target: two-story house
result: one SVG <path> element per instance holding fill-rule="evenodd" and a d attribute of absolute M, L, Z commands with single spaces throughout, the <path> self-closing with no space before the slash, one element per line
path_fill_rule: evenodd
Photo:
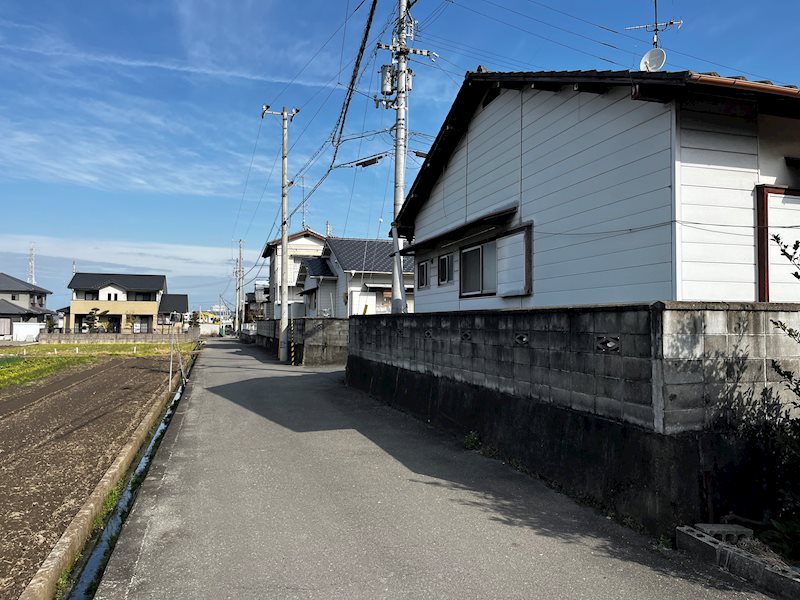
<path fill-rule="evenodd" d="M 68 286 L 72 291 L 72 299 L 70 306 L 69 329 L 74 332 L 86 331 L 88 327 L 86 317 L 94 311 L 98 318 L 97 326 L 103 331 L 121 333 L 144 333 L 153 332 L 156 325 L 167 323 L 167 316 L 174 312 L 185 313 L 188 309 L 188 298 L 183 294 L 168 294 L 166 276 L 159 275 L 90 273 L 75 273 Z"/>
<path fill-rule="evenodd" d="M 10 337 L 12 333 L 13 323 L 44 323 L 48 315 L 55 314 L 46 308 L 47 296 L 53 292 L 4 273 L 0 273 L 0 339 Z"/>
<path fill-rule="evenodd" d="M 288 236 L 288 261 L 289 265 L 288 280 L 289 293 L 286 303 L 289 307 L 289 317 L 293 318 L 305 316 L 305 308 L 304 299 L 300 294 L 302 287 L 297 285 L 297 279 L 302 261 L 306 258 L 320 256 L 325 242 L 324 236 L 309 229 L 305 229 Z M 262 253 L 262 258 L 269 258 L 269 281 L 268 300 L 266 304 L 266 319 L 279 319 L 284 302 L 281 296 L 281 259 L 283 251 L 280 238 L 269 242 L 265 246 Z"/>

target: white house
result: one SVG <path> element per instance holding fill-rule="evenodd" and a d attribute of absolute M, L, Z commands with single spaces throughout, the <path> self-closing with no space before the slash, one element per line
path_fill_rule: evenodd
<path fill-rule="evenodd" d="M 344 318 L 351 315 L 391 313 L 391 283 L 393 243 L 389 240 L 378 240 L 343 238 L 327 238 L 321 256 L 303 260 L 297 283 L 303 287 L 301 294 L 305 297 L 305 315 L 314 317 L 318 316 Z M 413 260 L 404 257 L 403 264 L 407 308 L 410 313 L 414 311 L 413 280 Z"/>
<path fill-rule="evenodd" d="M 411 242 L 402 253 L 415 255 L 416 312 L 671 300 L 738 301 L 799 301 L 800 286 L 770 235 L 779 234 L 791 243 L 800 236 L 800 92 L 796 87 L 688 72 L 575 71 L 571 72 L 468 73 L 398 216 L 400 233 Z"/>
<path fill-rule="evenodd" d="M 290 307 L 289 315 L 292 318 L 305 316 L 305 309 L 304 300 L 300 293 L 303 288 L 297 285 L 297 278 L 303 259 L 321 255 L 326 238 L 320 234 L 309 229 L 304 229 L 298 232 L 288 236 L 288 254 L 289 270 L 288 277 L 289 293 L 287 302 Z M 281 240 L 277 239 L 266 243 L 261 256 L 270 260 L 269 271 L 269 286 L 265 308 L 265 319 L 280 319 L 282 302 L 281 293 L 281 261 L 282 253 Z"/>

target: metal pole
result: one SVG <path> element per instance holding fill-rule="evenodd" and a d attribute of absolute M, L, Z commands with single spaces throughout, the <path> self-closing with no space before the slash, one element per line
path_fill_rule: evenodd
<path fill-rule="evenodd" d="M 281 112 L 282 124 L 282 195 L 281 199 L 282 213 L 281 238 L 281 290 L 280 294 L 281 304 L 279 339 L 279 360 L 283 362 L 288 361 L 288 322 L 289 318 L 288 287 L 288 271 L 289 267 L 288 258 L 288 150 L 288 109 L 284 106 Z"/>
<path fill-rule="evenodd" d="M 172 332 L 170 327 L 170 357 L 169 372 L 168 387 L 168 391 L 171 391 L 171 387 L 173 372 L 173 353 Z"/>
<path fill-rule="evenodd" d="M 404 201 L 406 149 L 406 125 L 407 65 L 406 27 L 407 11 L 407 0 L 398 0 L 399 16 L 396 37 L 397 84 L 396 107 L 395 146 L 394 220 L 396 220 Z M 392 231 L 395 254 L 392 273 L 392 314 L 405 313 L 405 293 L 402 268 L 402 260 L 399 254 L 400 243 L 396 226 L 393 222 Z"/>

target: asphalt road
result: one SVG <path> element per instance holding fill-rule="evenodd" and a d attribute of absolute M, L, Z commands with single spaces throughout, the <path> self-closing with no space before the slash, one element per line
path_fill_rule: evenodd
<path fill-rule="evenodd" d="M 343 386 L 342 370 L 293 368 L 275 364 L 258 348 L 223 341 L 210 343 L 197 361 L 189 389 L 168 432 L 109 563 L 96 598 L 258 598 L 301 599 L 451 598 L 634 599 L 765 598 L 720 571 L 703 568 L 556 492 L 504 464 L 464 450 L 460 441 Z"/>

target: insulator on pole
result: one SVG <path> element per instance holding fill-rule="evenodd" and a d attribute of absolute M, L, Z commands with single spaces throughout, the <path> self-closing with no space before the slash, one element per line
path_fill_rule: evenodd
<path fill-rule="evenodd" d="M 409 68 L 406 73 L 405 88 L 406 91 L 408 92 L 412 91 L 413 77 L 413 71 Z"/>

